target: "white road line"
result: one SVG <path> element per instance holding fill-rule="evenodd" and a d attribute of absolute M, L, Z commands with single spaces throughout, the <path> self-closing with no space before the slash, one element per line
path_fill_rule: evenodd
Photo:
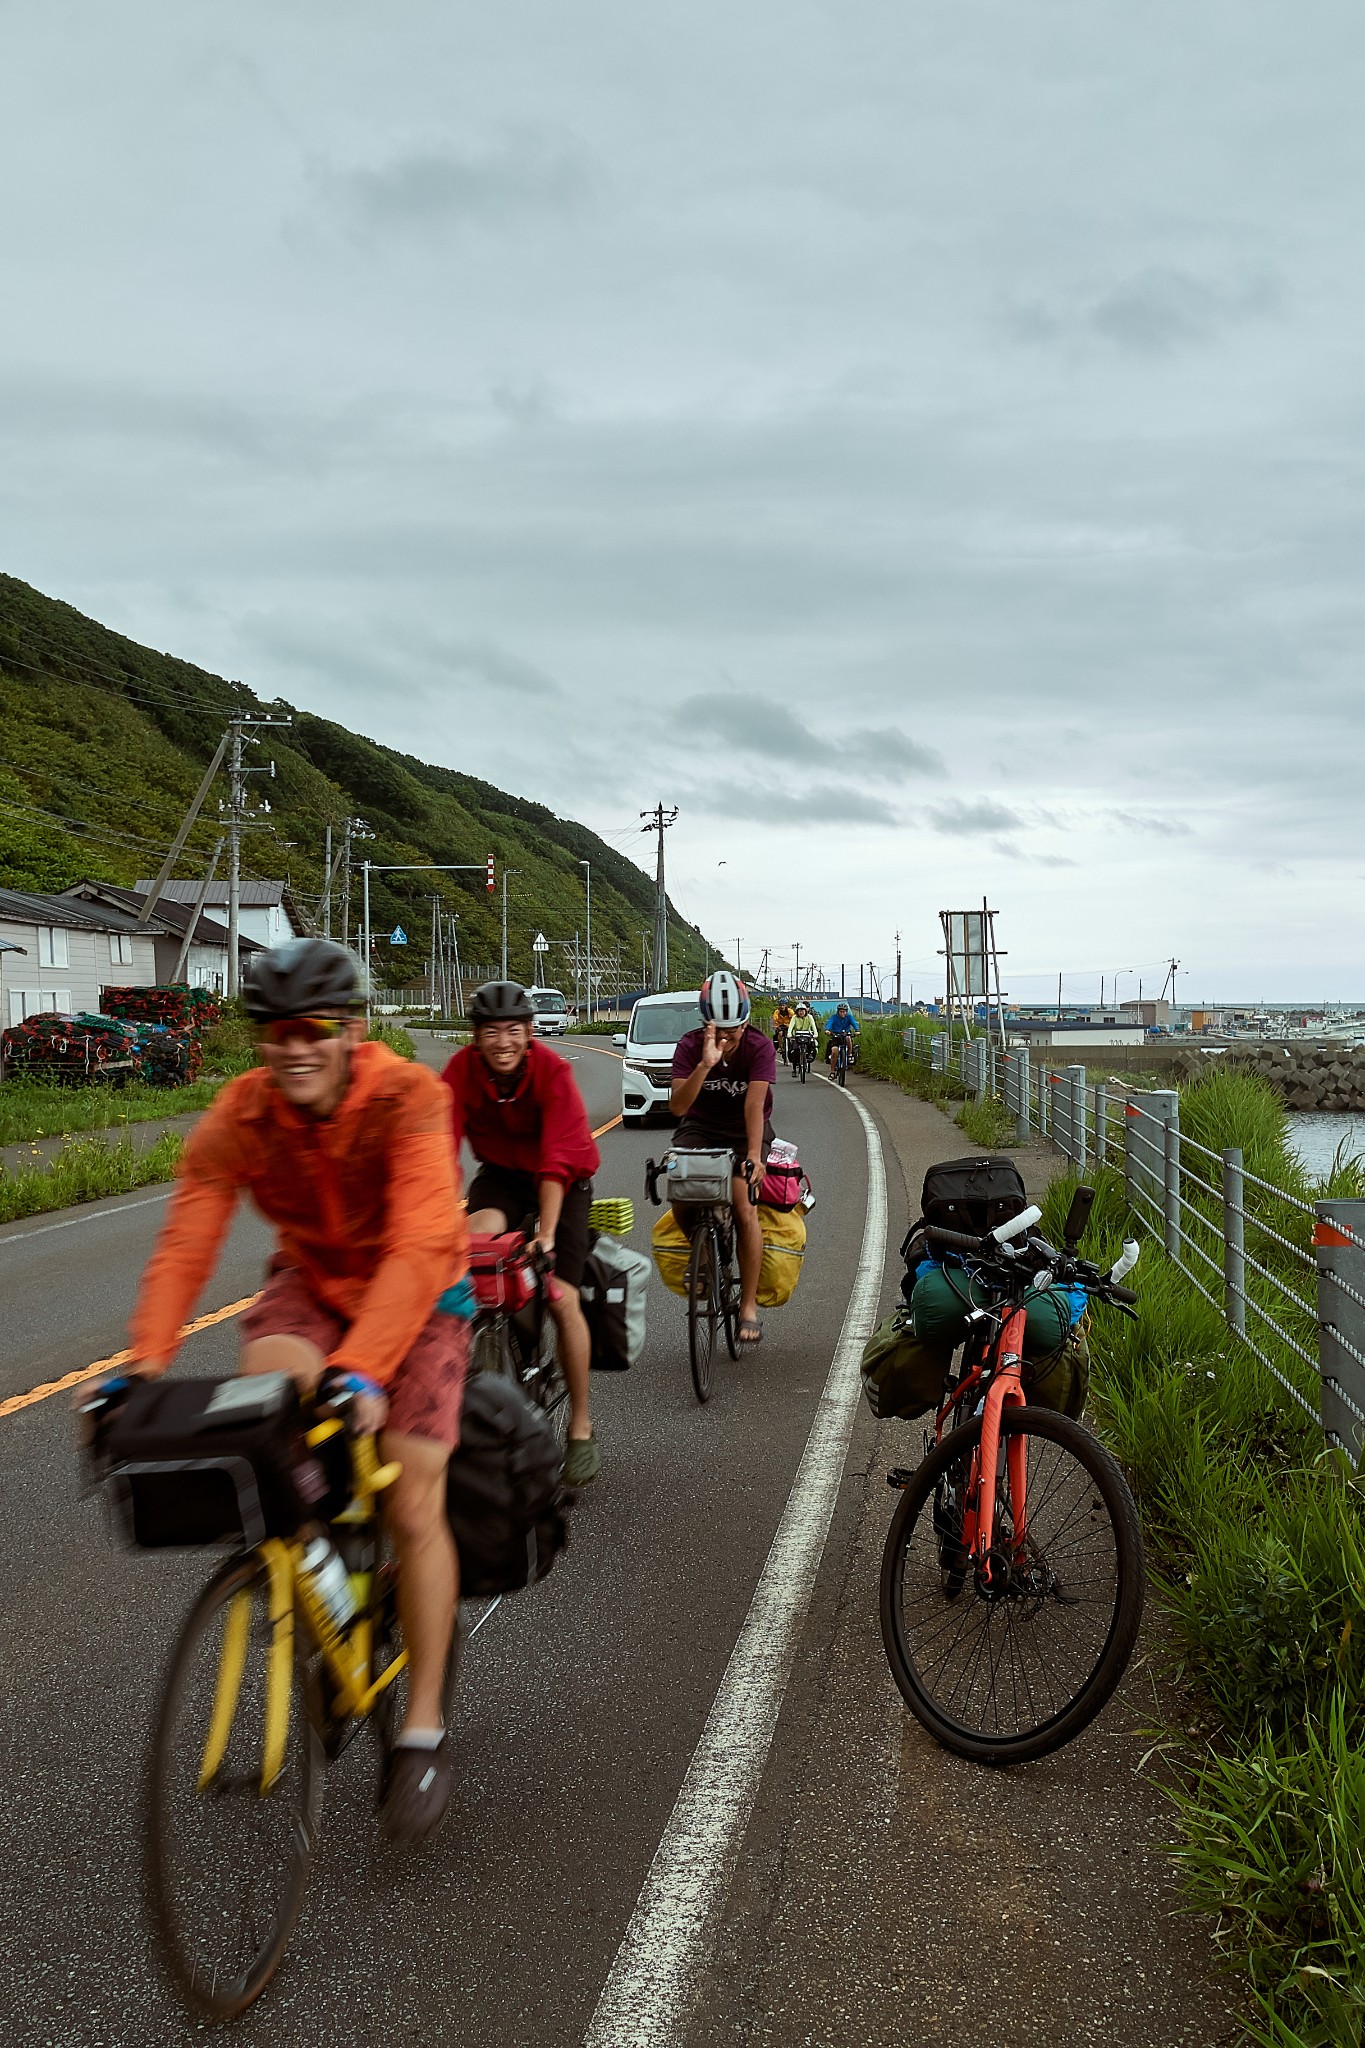
<path fill-rule="evenodd" d="M 0 1246 L 29 1239 L 34 1236 L 72 1227 L 107 1216 L 118 1215 L 165 1200 L 173 1190 L 169 1185 L 158 1194 L 125 1204 L 120 1207 L 100 1210 L 92 1209 L 83 1214 L 60 1221 L 37 1226 L 33 1229 L 14 1233 L 0 1238 Z"/>
<path fill-rule="evenodd" d="M 862 1249 L 841 1332 L 799 1469 L 765 1566 L 702 1734 L 584 2039 L 584 2048 L 677 2048 L 684 2036 L 766 1762 L 827 1538 L 860 1392 L 859 1357 L 876 1315 L 885 1258 L 887 1211 L 882 1149 L 875 1123 L 857 1096 L 838 1090 L 863 1122 L 867 1153 L 868 1193 Z"/>

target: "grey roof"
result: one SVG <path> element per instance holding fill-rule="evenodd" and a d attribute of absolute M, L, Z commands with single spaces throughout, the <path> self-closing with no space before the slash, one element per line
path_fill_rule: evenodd
<path fill-rule="evenodd" d="M 85 881 L 63 893 L 63 900 L 70 899 L 85 903 L 94 900 L 127 914 L 131 928 L 147 892 L 101 882 Z M 165 889 L 147 924 L 140 928 L 146 931 L 160 931 L 182 939 L 199 891 L 196 884 L 188 902 L 168 898 L 169 891 Z M 194 943 L 226 948 L 229 934 L 225 925 L 201 915 L 194 931 Z M 241 934 L 239 943 L 242 954 L 265 949 L 256 941 Z"/>
<path fill-rule="evenodd" d="M 135 916 L 122 909 L 73 899 L 67 895 L 52 895 L 0 889 L 0 918 L 9 922 L 104 932 L 130 932 L 136 929 Z"/>
<path fill-rule="evenodd" d="M 288 891 L 283 881 L 264 881 L 242 880 L 239 886 L 239 901 L 242 908 L 276 907 L 284 903 Z M 201 884 L 192 880 L 173 880 L 163 884 L 162 900 L 193 904 L 197 899 Z M 227 907 L 229 888 L 227 881 L 215 881 L 209 887 L 206 902 L 216 907 Z M 137 883 L 137 890 L 145 894 L 153 887 L 150 878 Z"/>

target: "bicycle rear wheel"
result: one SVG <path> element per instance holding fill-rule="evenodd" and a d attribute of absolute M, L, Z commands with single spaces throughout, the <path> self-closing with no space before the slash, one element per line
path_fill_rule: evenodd
<path fill-rule="evenodd" d="M 300 1910 L 319 1834 L 324 1775 L 321 1709 L 312 1676 L 296 1649 L 277 1678 L 285 1719 L 277 1774 L 263 1792 L 270 1662 L 273 1642 L 267 1566 L 260 1552 L 230 1561 L 215 1575 L 190 1611 L 175 1647 L 152 1736 L 146 1782 L 146 1876 L 154 1931 L 169 1971 L 192 2008 L 211 2019 L 228 2020 L 256 2000 L 280 1963 Z"/>
<path fill-rule="evenodd" d="M 982 1422 L 956 1430 L 926 1457 L 903 1494 L 887 1535 L 881 1573 L 881 1625 L 888 1663 L 906 1704 L 938 1741 L 957 1754 L 989 1764 L 1022 1762 L 1048 1754 L 1080 1734 L 1108 1700 L 1127 1666 L 1140 1626 L 1145 1586 L 1142 1541 L 1133 1499 L 1115 1461 L 1079 1423 L 1043 1409 L 1014 1408 L 1003 1413 L 990 1582 L 963 1542 L 963 1505 L 974 1477 Z M 1023 1438 L 1027 1470 L 1025 1528 L 1017 1530 L 1005 1446 Z"/>
<path fill-rule="evenodd" d="M 708 1220 L 698 1224 L 693 1236 L 687 1272 L 689 1360 L 696 1399 L 703 1404 L 709 1400 L 711 1391 L 711 1368 L 717 1324 L 721 1319 L 719 1291 L 720 1277 L 714 1228 Z"/>

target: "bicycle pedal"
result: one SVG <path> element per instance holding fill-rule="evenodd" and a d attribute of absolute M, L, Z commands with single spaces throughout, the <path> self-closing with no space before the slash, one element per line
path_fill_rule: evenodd
<path fill-rule="evenodd" d="M 909 1468 L 894 1468 L 886 1474 L 886 1482 L 889 1487 L 898 1490 L 904 1490 L 909 1486 L 915 1475 Z"/>

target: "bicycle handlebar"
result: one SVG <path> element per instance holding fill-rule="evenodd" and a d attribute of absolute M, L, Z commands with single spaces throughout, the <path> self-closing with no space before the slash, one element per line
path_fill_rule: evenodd
<path fill-rule="evenodd" d="M 1140 1299 L 1136 1292 L 1120 1284 L 1111 1273 L 1104 1273 L 1089 1262 L 1062 1252 L 1039 1238 L 1034 1247 L 1020 1246 L 1020 1250 L 1035 1248 L 1052 1267 L 1050 1282 L 1082 1285 L 1090 1295 L 1106 1302 L 1129 1310 Z M 976 1236 L 926 1224 L 924 1230 L 926 1244 L 971 1255 L 1016 1279 L 1025 1270 L 1018 1263 L 1018 1254 L 1002 1241 L 1000 1229 Z M 1040 1212 L 1033 1209 L 1010 1221 L 1016 1234 L 1032 1227 Z M 1136 1261 L 1136 1246 L 1131 1261 L 1115 1268 L 1127 1272 Z"/>

